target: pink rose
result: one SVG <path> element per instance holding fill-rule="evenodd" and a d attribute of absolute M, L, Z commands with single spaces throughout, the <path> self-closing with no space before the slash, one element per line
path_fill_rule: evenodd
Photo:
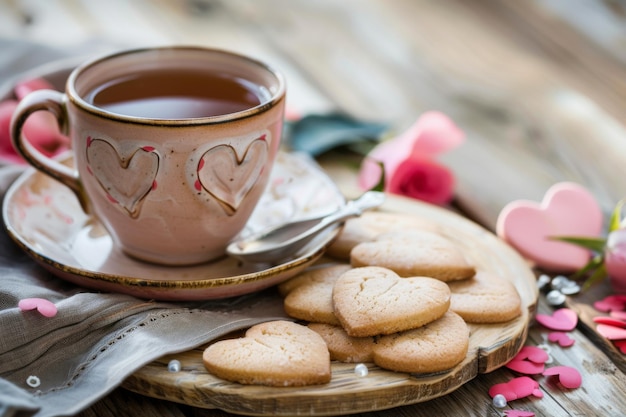
<path fill-rule="evenodd" d="M 403 134 L 393 139 L 384 142 L 375 147 L 363 161 L 359 175 L 359 186 L 363 189 L 371 189 L 380 181 L 381 175 L 380 162 L 384 165 L 385 175 L 385 189 L 389 192 L 403 195 L 438 204 L 444 204 L 450 201 L 453 195 L 454 179 L 452 173 L 444 167 L 434 162 L 435 157 L 460 145 L 464 139 L 464 134 L 445 114 L 433 111 L 425 113 Z"/>
<path fill-rule="evenodd" d="M 626 292 L 626 228 L 615 230 L 608 234 L 605 253 L 605 263 L 606 271 L 611 281 L 613 288 L 620 292 Z"/>
<path fill-rule="evenodd" d="M 387 190 L 391 193 L 410 197 L 434 204 L 443 205 L 448 203 L 453 199 L 454 179 L 453 174 L 446 168 L 427 158 L 413 155 L 402 162 L 396 169 L 388 184 Z"/>
<path fill-rule="evenodd" d="M 33 146 L 43 153 L 49 156 L 54 155 L 68 148 L 69 144 L 69 139 L 60 133 L 57 123 L 53 115 L 47 112 L 38 112 L 30 115 L 24 126 L 23 132 Z M 12 99 L 8 99 L 0 102 L 0 159 L 15 163 L 24 163 L 23 159 L 17 153 L 13 147 L 10 135 L 10 126 L 11 118 L 18 104 L 18 100 Z M 31 92 L 40 89 L 54 89 L 47 81 L 40 79 L 34 79 L 17 84 L 14 91 L 17 98 L 21 99 Z"/>

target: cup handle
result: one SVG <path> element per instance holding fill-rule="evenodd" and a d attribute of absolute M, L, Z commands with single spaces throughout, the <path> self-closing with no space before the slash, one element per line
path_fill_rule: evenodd
<path fill-rule="evenodd" d="M 23 127 L 28 117 L 35 112 L 44 110 L 52 113 L 55 117 L 61 132 L 66 135 L 69 130 L 66 105 L 65 104 L 66 96 L 59 92 L 51 90 L 37 90 L 29 94 L 20 101 L 12 117 L 11 124 L 11 137 L 13 145 L 18 152 L 28 163 L 41 172 L 59 181 L 72 190 L 77 197 L 81 206 L 86 213 L 90 213 L 88 202 L 77 170 L 46 156 L 36 149 L 28 140 L 23 133 Z"/>

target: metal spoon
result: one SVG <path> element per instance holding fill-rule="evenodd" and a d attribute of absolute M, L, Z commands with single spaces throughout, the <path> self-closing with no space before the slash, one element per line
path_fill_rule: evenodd
<path fill-rule="evenodd" d="M 384 202 L 385 196 L 383 192 L 369 191 L 357 199 L 349 202 L 334 212 L 320 217 L 294 221 L 265 230 L 241 240 L 233 242 L 226 249 L 227 254 L 246 262 L 269 263 L 284 259 L 294 254 L 308 243 L 320 233 L 330 227 L 349 218 L 361 215 L 363 211 L 379 206 Z"/>

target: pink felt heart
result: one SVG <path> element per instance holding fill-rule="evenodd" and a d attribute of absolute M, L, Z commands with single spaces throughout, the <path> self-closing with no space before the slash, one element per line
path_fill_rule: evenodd
<path fill-rule="evenodd" d="M 610 295 L 601 300 L 594 302 L 594 308 L 599 311 L 604 312 L 621 311 L 626 309 L 626 295 Z"/>
<path fill-rule="evenodd" d="M 596 328 L 597 332 L 606 338 L 610 340 L 626 340 L 626 329 L 605 324 L 599 324 Z"/>
<path fill-rule="evenodd" d="M 549 355 L 544 350 L 534 346 L 524 346 L 516 356 L 504 366 L 510 369 L 517 372 L 530 375 L 535 374 L 541 374 L 544 370 L 544 364 L 549 360 Z"/>
<path fill-rule="evenodd" d="M 557 343 L 562 347 L 568 347 L 572 346 L 575 342 L 575 340 L 570 338 L 567 333 L 561 332 L 551 332 L 548 336 L 548 340 L 553 343 Z"/>
<path fill-rule="evenodd" d="M 554 185 L 547 191 L 541 204 L 532 201 L 520 200 L 509 203 L 499 214 L 496 227 L 497 234 L 520 252 L 526 258 L 535 262 L 537 266 L 549 270 L 563 272 L 574 271 L 583 267 L 590 260 L 590 252 L 585 249 L 553 239 L 559 236 L 598 237 L 602 231 L 603 219 L 602 211 L 594 196 L 581 186 L 575 183 L 563 182 Z"/>
<path fill-rule="evenodd" d="M 524 410 L 520 410 L 510 409 L 512 410 L 507 410 L 504 412 L 506 416 L 507 417 L 534 417 L 535 413 L 531 411 Z"/>
<path fill-rule="evenodd" d="M 618 349 L 624 354 L 626 354 L 626 340 L 617 340 L 613 342 Z"/>
<path fill-rule="evenodd" d="M 543 398 L 543 393 L 539 388 L 538 382 L 527 376 L 523 376 L 521 377 L 515 378 L 505 383 L 497 384 L 491 387 L 489 391 L 489 394 L 492 398 L 499 394 L 503 395 L 507 401 L 510 401 L 527 397 L 532 395 L 538 398 Z"/>
<path fill-rule="evenodd" d="M 48 300 L 40 298 L 28 298 L 18 301 L 18 307 L 23 311 L 37 310 L 40 314 L 48 318 L 53 317 L 57 314 L 57 309 L 54 303 L 53 303 Z"/>
<path fill-rule="evenodd" d="M 611 311 L 609 314 L 611 317 L 616 319 L 621 320 L 626 322 L 626 311 Z"/>
<path fill-rule="evenodd" d="M 562 331 L 571 331 L 576 327 L 578 320 L 577 314 L 573 310 L 566 308 L 562 308 L 555 311 L 552 315 L 538 314 L 536 316 L 536 320 L 545 327 L 551 330 Z"/>
<path fill-rule="evenodd" d="M 593 321 L 598 324 L 603 324 L 612 326 L 620 328 L 626 328 L 626 321 L 613 317 L 602 316 L 598 316 L 598 317 L 593 318 Z"/>
<path fill-rule="evenodd" d="M 580 373 L 574 368 L 567 366 L 555 366 L 550 368 L 546 369 L 543 374 L 545 376 L 558 376 L 560 384 L 564 387 L 570 389 L 574 389 L 580 387 L 582 383 L 582 377 Z"/>

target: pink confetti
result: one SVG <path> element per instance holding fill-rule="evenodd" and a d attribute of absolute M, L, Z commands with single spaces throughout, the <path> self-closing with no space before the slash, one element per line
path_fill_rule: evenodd
<path fill-rule="evenodd" d="M 524 376 L 515 378 L 505 383 L 497 384 L 491 387 L 489 391 L 489 394 L 492 398 L 501 393 L 505 397 L 507 401 L 510 401 L 527 397 L 531 395 L 538 398 L 543 398 L 543 393 L 539 388 L 538 382 L 527 376 Z"/>
<path fill-rule="evenodd" d="M 617 327 L 611 325 L 603 324 L 599 324 L 596 328 L 597 332 L 606 338 L 610 340 L 626 340 L 626 329 Z"/>
<path fill-rule="evenodd" d="M 610 295 L 601 300 L 594 303 L 594 308 L 599 311 L 603 312 L 620 311 L 626 309 L 626 295 Z"/>
<path fill-rule="evenodd" d="M 575 340 L 571 338 L 570 338 L 568 334 L 563 332 L 551 332 L 548 336 L 548 340 L 553 343 L 557 343 L 562 347 L 568 347 L 572 346 L 575 342 Z"/>
<path fill-rule="evenodd" d="M 593 318 L 593 321 L 598 324 L 603 324 L 612 326 L 620 328 L 626 328 L 626 321 L 613 317 L 602 316 L 598 316 L 598 317 Z"/>
<path fill-rule="evenodd" d="M 536 314 L 536 320 L 545 327 L 551 330 L 562 331 L 571 331 L 576 327 L 578 320 L 577 314 L 573 310 L 566 308 L 557 309 L 552 315 Z"/>
<path fill-rule="evenodd" d="M 626 354 L 626 340 L 617 340 L 613 342 L 617 348 L 622 352 L 620 353 Z"/>
<path fill-rule="evenodd" d="M 547 369 L 543 373 L 544 376 L 557 376 L 562 386 L 569 389 L 574 389 L 580 387 L 582 384 L 582 377 L 578 371 L 574 368 L 567 366 L 555 366 Z"/>
<path fill-rule="evenodd" d="M 36 310 L 42 315 L 49 318 L 54 317 L 57 313 L 57 309 L 55 304 L 45 299 L 39 298 L 27 298 L 19 301 L 18 306 L 20 310 L 25 311 Z"/>
<path fill-rule="evenodd" d="M 611 311 L 609 314 L 611 317 L 622 320 L 626 321 L 626 311 Z"/>
<path fill-rule="evenodd" d="M 534 417 L 535 413 L 531 411 L 524 410 L 520 410 L 510 409 L 512 410 L 507 410 L 504 412 L 507 417 Z"/>
<path fill-rule="evenodd" d="M 524 346 L 514 358 L 505 365 L 508 368 L 514 371 L 525 374 L 541 374 L 545 369 L 544 364 L 549 360 L 549 355 L 544 350 L 534 346 Z"/>

